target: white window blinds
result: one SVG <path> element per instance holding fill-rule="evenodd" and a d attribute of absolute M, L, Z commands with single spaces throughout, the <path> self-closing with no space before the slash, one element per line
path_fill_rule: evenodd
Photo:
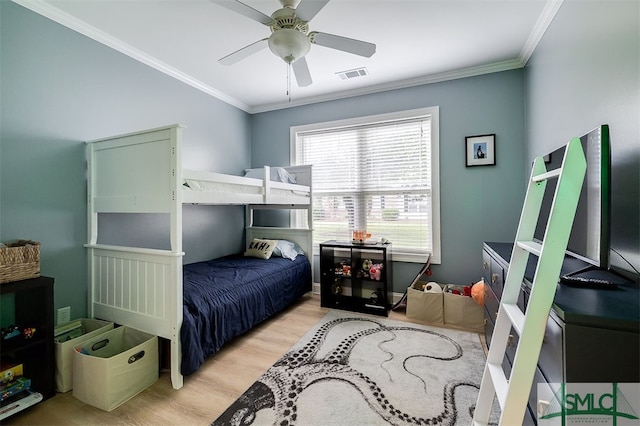
<path fill-rule="evenodd" d="M 433 112 L 419 115 L 382 120 L 380 116 L 369 122 L 331 127 L 310 129 L 296 128 L 294 135 L 295 164 L 313 164 L 313 200 L 314 244 L 327 240 L 350 241 L 353 229 L 365 229 L 372 234 L 372 239 L 386 238 L 392 242 L 394 259 L 424 261 L 425 253 L 439 249 L 439 242 L 434 245 L 434 225 L 438 225 L 433 213 L 438 206 L 434 199 L 434 174 Z"/>

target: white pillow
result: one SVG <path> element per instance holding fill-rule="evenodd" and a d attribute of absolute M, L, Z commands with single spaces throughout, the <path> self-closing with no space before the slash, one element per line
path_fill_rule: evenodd
<path fill-rule="evenodd" d="M 296 182 L 295 176 L 291 175 L 287 170 L 282 167 L 271 167 L 270 172 L 270 180 L 278 182 L 294 184 L 298 183 Z M 260 179 L 264 179 L 264 169 L 260 168 L 255 169 L 249 169 L 245 170 L 245 177 Z"/>
<path fill-rule="evenodd" d="M 255 257 L 265 259 L 269 259 L 271 256 L 278 240 L 272 240 L 260 239 L 254 238 L 245 252 L 243 256 L 250 257 Z"/>
<path fill-rule="evenodd" d="M 304 252 L 300 246 L 297 243 L 286 240 L 277 240 L 276 246 L 273 251 L 273 256 L 277 256 L 286 258 L 294 261 L 298 254 L 304 254 Z"/>
<path fill-rule="evenodd" d="M 277 167 L 279 168 L 276 168 L 277 174 L 280 182 L 286 183 L 295 184 L 297 183 L 296 178 L 292 175 L 285 169 L 281 167 Z M 275 180 L 273 177 L 271 179 Z"/>

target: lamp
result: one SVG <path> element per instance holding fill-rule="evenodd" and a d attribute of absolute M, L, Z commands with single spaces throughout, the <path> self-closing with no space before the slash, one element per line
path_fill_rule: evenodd
<path fill-rule="evenodd" d="M 303 33 L 295 29 L 287 28 L 282 28 L 274 31 L 268 40 L 268 46 L 273 53 L 282 59 L 288 64 L 290 64 L 303 57 L 307 54 L 310 49 L 310 42 L 308 37 Z"/>

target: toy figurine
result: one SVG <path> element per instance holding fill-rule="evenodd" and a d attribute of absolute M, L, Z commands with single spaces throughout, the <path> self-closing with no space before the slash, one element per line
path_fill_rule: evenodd
<path fill-rule="evenodd" d="M 345 263 L 342 267 L 342 271 L 343 275 L 348 276 L 352 275 L 351 274 L 351 266 L 346 264 Z"/>
<path fill-rule="evenodd" d="M 16 325 L 9 325 L 6 329 L 2 329 L 2 338 L 5 340 L 15 337 L 20 335 L 20 331 L 18 326 Z"/>
<path fill-rule="evenodd" d="M 28 327 L 24 329 L 23 330 L 23 336 L 26 338 L 24 339 L 29 339 L 33 337 L 36 331 L 36 328 L 32 327 Z"/>
<path fill-rule="evenodd" d="M 331 288 L 332 294 L 337 295 L 342 294 L 342 288 L 341 283 L 339 279 L 337 279 L 332 285 L 332 290 Z"/>

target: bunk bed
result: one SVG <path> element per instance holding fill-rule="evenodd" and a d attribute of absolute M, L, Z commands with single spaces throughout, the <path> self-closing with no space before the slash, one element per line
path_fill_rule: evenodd
<path fill-rule="evenodd" d="M 259 321 L 285 307 L 311 288 L 312 255 L 311 166 L 254 169 L 248 170 L 247 177 L 181 169 L 182 125 L 172 125 L 159 128 L 87 142 L 88 172 L 88 238 L 89 282 L 88 297 L 89 315 L 148 332 L 170 341 L 171 379 L 173 388 L 178 389 L 183 386 L 183 373 L 189 374 L 198 368 L 203 359 L 215 352 L 227 340 L 242 333 Z M 245 205 L 245 227 L 246 247 L 255 238 L 290 242 L 302 253 L 293 260 L 283 258 L 255 259 L 260 266 L 230 265 L 224 262 L 248 262 L 250 257 L 234 256 L 183 266 L 182 209 L 184 204 L 225 205 Z M 169 216 L 169 250 L 100 244 L 98 221 L 101 213 L 163 213 Z M 254 226 L 254 211 L 261 209 L 304 209 L 306 213 L 306 226 L 295 228 Z M 250 311 L 250 318 L 242 318 L 219 316 L 214 319 L 199 318 L 198 306 L 205 305 L 215 311 L 209 298 L 230 298 L 229 288 L 243 288 L 244 299 L 230 302 L 235 305 L 245 304 L 244 312 Z M 204 291 L 204 295 L 193 294 L 192 290 L 209 286 L 198 281 L 183 283 L 183 279 L 211 274 L 202 270 L 212 267 L 218 270 L 230 269 L 241 270 L 248 283 L 233 283 L 222 289 Z M 233 330 L 202 330 L 202 323 L 213 322 L 216 328 L 231 325 Z M 270 288 L 264 283 L 266 275 L 283 277 Z M 265 271 L 261 269 L 267 263 L 276 265 L 274 270 Z M 266 298 L 270 301 L 267 308 L 258 305 Z M 201 333 L 220 333 L 214 339 Z M 297 269 L 295 273 L 286 272 L 290 268 Z M 183 365 L 183 350 L 187 356 Z"/>

